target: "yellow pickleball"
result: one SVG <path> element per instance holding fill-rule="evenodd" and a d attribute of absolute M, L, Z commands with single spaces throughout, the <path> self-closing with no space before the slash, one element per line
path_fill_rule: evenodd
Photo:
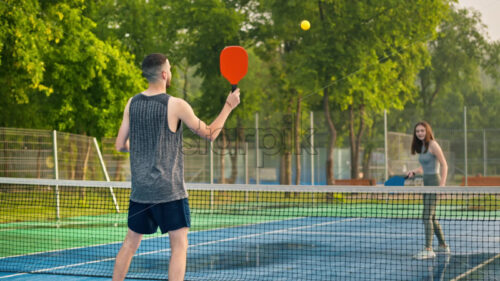
<path fill-rule="evenodd" d="M 310 28 L 310 22 L 307 20 L 303 20 L 300 24 L 301 29 L 306 31 L 307 30 Z"/>

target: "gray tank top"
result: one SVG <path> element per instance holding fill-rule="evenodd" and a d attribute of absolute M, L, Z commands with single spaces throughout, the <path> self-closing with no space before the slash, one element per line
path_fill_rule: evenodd
<path fill-rule="evenodd" d="M 184 181 L 184 168 L 182 148 L 183 144 L 181 121 L 175 133 L 170 130 L 168 126 L 167 115 L 168 103 L 170 96 L 166 94 L 160 94 L 152 96 L 138 94 L 132 98 L 129 109 L 130 135 L 130 160 L 132 179 L 132 187 L 130 200 L 140 203 L 158 203 L 174 201 L 188 197 Z"/>
<path fill-rule="evenodd" d="M 436 156 L 433 154 L 428 150 L 425 153 L 425 145 L 423 145 L 422 148 L 421 152 L 419 155 L 419 161 L 423 169 L 423 173 L 424 175 L 437 174 L 438 172 L 437 168 L 438 168 Z"/>

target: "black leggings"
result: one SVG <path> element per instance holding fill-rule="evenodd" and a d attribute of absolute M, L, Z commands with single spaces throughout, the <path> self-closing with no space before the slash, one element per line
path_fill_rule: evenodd
<path fill-rule="evenodd" d="M 428 248 L 432 248 L 432 244 L 433 234 L 436 234 L 438 240 L 440 245 L 446 245 L 443 232 L 441 227 L 436 217 L 437 194 L 423 194 L 423 203 L 424 205 L 422 217 L 423 219 L 425 231 L 425 246 Z M 435 175 L 424 175 L 424 186 L 439 186 L 439 177 L 436 173 Z"/>

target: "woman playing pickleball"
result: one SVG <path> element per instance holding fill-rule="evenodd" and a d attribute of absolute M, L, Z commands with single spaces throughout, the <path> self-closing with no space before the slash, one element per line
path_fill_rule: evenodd
<path fill-rule="evenodd" d="M 415 124 L 414 133 L 411 149 L 412 154 L 419 153 L 419 162 L 421 166 L 414 170 L 408 171 L 408 177 L 412 178 L 418 173 L 423 174 L 423 178 L 424 186 L 445 186 L 446 182 L 448 168 L 446 160 L 439 144 L 434 138 L 431 127 L 426 121 L 422 121 Z M 424 206 L 422 215 L 425 229 L 425 246 L 423 250 L 417 253 L 414 257 L 416 259 L 425 259 L 434 258 L 437 253 L 450 254 L 450 247 L 446 244 L 442 228 L 436 217 L 437 194 L 423 194 L 423 202 Z M 432 246 L 432 241 L 435 233 L 439 243 L 438 248 L 434 250 Z"/>

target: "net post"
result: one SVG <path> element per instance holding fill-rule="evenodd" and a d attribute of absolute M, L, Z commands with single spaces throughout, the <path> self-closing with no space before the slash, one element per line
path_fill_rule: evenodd
<path fill-rule="evenodd" d="M 108 182 L 110 182 L 109 174 L 108 174 L 102 155 L 97 141 L 95 137 L 94 136 L 93 140 L 98 156 L 101 166 L 103 172 L 106 180 Z M 112 186 L 109 186 L 110 193 L 112 197 L 114 205 L 115 205 L 116 212 L 119 213 L 120 212 L 118 203 L 115 195 Z"/>
<path fill-rule="evenodd" d="M 57 131 L 53 129 L 53 148 L 54 168 L 54 177 L 57 181 L 59 178 L 58 167 L 57 138 Z M 56 209 L 56 219 L 59 220 L 60 218 L 60 198 L 59 189 L 58 185 L 55 185 L 55 189 Z"/>

